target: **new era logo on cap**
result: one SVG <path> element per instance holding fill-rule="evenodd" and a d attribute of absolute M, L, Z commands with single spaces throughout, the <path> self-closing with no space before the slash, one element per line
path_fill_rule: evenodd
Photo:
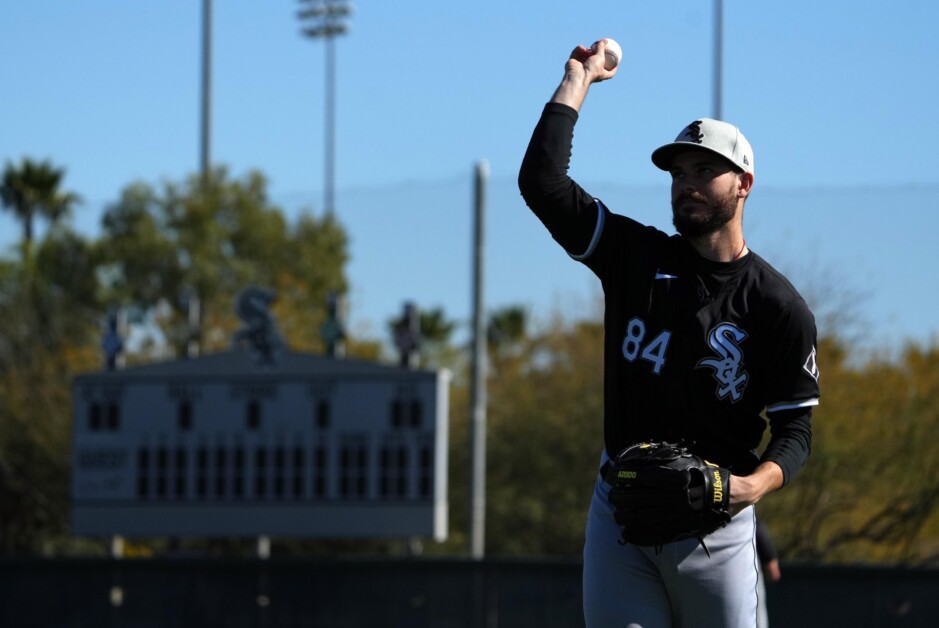
<path fill-rule="evenodd" d="M 673 159 L 677 154 L 690 148 L 707 150 L 723 157 L 745 172 L 753 173 L 753 152 L 749 143 L 737 127 L 725 122 L 708 118 L 701 118 L 686 126 L 678 135 L 673 142 L 660 147 L 652 153 L 652 162 L 662 170 L 669 170 Z"/>

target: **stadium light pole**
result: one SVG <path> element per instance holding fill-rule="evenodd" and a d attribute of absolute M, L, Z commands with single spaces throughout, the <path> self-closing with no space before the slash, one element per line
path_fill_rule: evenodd
<path fill-rule="evenodd" d="M 326 214 L 332 214 L 335 207 L 334 189 L 335 181 L 335 48 L 334 37 L 344 34 L 348 31 L 347 19 L 353 9 L 346 0 L 300 0 L 303 7 L 298 12 L 298 17 L 311 25 L 301 31 L 305 36 L 316 39 L 321 38 L 325 39 L 326 48 L 325 63 L 325 170 L 324 193 L 324 210 Z"/>
<path fill-rule="evenodd" d="M 201 72 L 200 137 L 200 190 L 204 193 L 210 176 L 211 162 L 211 148 L 212 56 L 212 0 L 202 0 Z M 199 332 L 201 320 L 199 296 L 194 289 L 189 289 L 181 296 L 187 309 L 188 331 L 189 338 L 186 347 L 186 357 L 191 358 L 197 357 L 200 353 Z"/>
<path fill-rule="evenodd" d="M 212 0 L 203 0 L 202 7 L 202 51 L 201 60 L 202 76 L 201 129 L 200 152 L 200 172 L 204 182 L 209 173 L 210 163 L 211 75 L 211 43 L 212 21 Z"/>
<path fill-rule="evenodd" d="M 714 92 L 713 115 L 715 119 L 722 120 L 722 115 L 723 63 L 723 0 L 715 0 L 714 9 L 714 84 L 713 88 Z"/>

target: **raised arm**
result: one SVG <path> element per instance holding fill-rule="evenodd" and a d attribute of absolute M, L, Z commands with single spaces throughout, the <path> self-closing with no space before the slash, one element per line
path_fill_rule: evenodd
<path fill-rule="evenodd" d="M 519 172 L 519 189 L 526 203 L 545 225 L 554 238 L 573 256 L 584 253 L 593 236 L 597 223 L 597 206 L 593 198 L 568 176 L 574 127 L 589 86 L 593 83 L 612 78 L 616 71 L 604 69 L 605 41 L 601 40 L 593 50 L 580 45 L 574 49 L 565 65 L 565 73 L 551 100 L 546 106 L 534 131 Z"/>

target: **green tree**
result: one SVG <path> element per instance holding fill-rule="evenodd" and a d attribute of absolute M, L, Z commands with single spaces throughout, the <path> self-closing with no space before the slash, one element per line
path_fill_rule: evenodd
<path fill-rule="evenodd" d="M 107 208 L 102 218 L 103 235 L 96 245 L 100 277 L 105 299 L 121 303 L 131 303 L 152 306 L 173 293 L 182 285 L 184 272 L 181 259 L 175 248 L 175 242 L 162 214 L 161 200 L 150 186 L 141 183 L 126 186 L 117 202 Z"/>
<path fill-rule="evenodd" d="M 77 370 L 95 367 L 96 353 L 91 342 L 97 339 L 95 298 L 96 287 L 93 257 L 88 243 L 62 225 L 53 226 L 33 251 L 31 229 L 27 226 L 23 260 L 18 262 L 4 261 L 0 267 L 0 553 L 35 553 L 52 540 L 67 536 L 71 376 Z M 24 197 L 38 198 L 30 187 Z M 33 184 L 34 170 L 26 169 Z M 48 208 L 51 204 L 40 200 L 40 205 Z"/>
<path fill-rule="evenodd" d="M 18 270 L 5 265 L 0 280 L 0 553 L 36 553 L 45 543 L 66 537 L 67 526 L 71 397 L 71 375 L 97 366 L 97 353 L 89 341 L 94 336 L 95 322 L 74 298 L 79 291 L 63 287 L 54 269 L 49 271 L 51 277 L 27 276 Z M 56 250 L 72 248 L 67 244 L 57 243 L 42 250 L 40 269 L 52 263 Z M 79 254 L 70 258 L 81 266 Z"/>
<path fill-rule="evenodd" d="M 238 327 L 233 305 L 238 292 L 249 284 L 267 285 L 280 294 L 274 310 L 285 336 L 315 349 L 316 331 L 325 314 L 327 293 L 345 291 L 346 236 L 341 226 L 331 217 L 321 220 L 305 214 L 292 226 L 267 198 L 264 177 L 257 173 L 233 180 L 220 168 L 204 186 L 197 176 L 182 184 L 167 183 L 159 189 L 140 183 L 128 186 L 104 215 L 102 237 L 90 243 L 68 229 L 64 221 L 52 227 L 22 261 L 0 260 L 0 553 L 32 553 L 76 543 L 68 539 L 69 454 L 72 375 L 101 367 L 101 324 L 107 304 L 118 304 L 168 310 L 166 330 L 169 335 L 185 317 L 179 296 L 196 289 L 203 303 L 204 349 L 229 348 L 228 332 Z M 34 202 L 24 218 L 31 220 L 39 212 L 59 205 L 45 200 Z M 363 340 L 352 347 L 359 354 L 375 352 L 372 344 Z M 23 190 L 12 183 L 7 189 Z"/>
<path fill-rule="evenodd" d="M 6 164 L 0 184 L 0 201 L 4 207 L 13 213 L 23 226 L 23 247 L 25 255 L 34 239 L 34 222 L 37 217 L 42 217 L 54 223 L 67 216 L 71 209 L 80 199 L 76 194 L 61 190 L 65 169 L 55 167 L 47 160 L 38 162 L 28 158 L 23 158 L 18 166 L 10 162 Z"/>
<path fill-rule="evenodd" d="M 518 349 L 527 336 L 528 315 L 526 310 L 519 306 L 508 306 L 490 313 L 486 330 L 488 351 L 493 355 L 499 356 L 505 352 L 510 352 Z"/>
<path fill-rule="evenodd" d="M 108 208 L 102 222 L 104 234 L 97 246 L 107 301 L 146 308 L 161 307 L 163 330 L 180 355 L 191 338 L 183 297 L 196 295 L 201 309 L 201 334 L 198 338 L 205 352 L 228 348 L 232 332 L 241 325 L 233 307 L 238 294 L 251 284 L 273 289 L 277 297 L 272 306 L 281 332 L 294 349 L 322 350 L 319 330 L 325 318 L 328 294 L 347 291 L 344 267 L 347 260 L 347 238 L 341 225 L 331 215 L 319 220 L 306 212 L 291 226 L 280 209 L 268 201 L 266 178 L 256 171 L 236 180 L 224 168 L 217 168 L 206 179 L 199 175 L 190 176 L 184 183 L 165 183 L 159 190 L 140 182 L 127 187 L 118 202 Z"/>
<path fill-rule="evenodd" d="M 778 540 L 781 552 L 788 558 L 832 562 L 876 562 L 909 563 L 935 561 L 939 554 L 939 367 L 939 347 L 908 347 L 899 359 L 880 358 L 861 365 L 851 365 L 848 351 L 829 340 L 819 344 L 819 362 L 823 367 L 822 402 L 814 416 L 813 452 L 805 468 L 789 488 L 766 499 L 759 507 Z"/>
<path fill-rule="evenodd" d="M 568 321 L 557 315 L 538 331 L 532 330 L 522 307 L 509 307 L 489 313 L 489 329 L 502 328 L 499 334 L 490 333 L 490 345 L 487 374 L 486 551 L 491 555 L 577 555 L 582 551 L 583 525 L 602 445 L 602 376 L 602 324 L 589 321 Z M 431 551 L 467 552 L 470 455 L 469 398 L 465 377 L 454 377 L 455 387 L 451 394 L 450 500 L 451 534 L 445 546 Z"/>
<path fill-rule="evenodd" d="M 276 274 L 275 288 L 282 297 L 275 308 L 283 332 L 296 349 L 323 351 L 320 328 L 326 317 L 329 293 L 343 294 L 349 290 L 344 271 L 348 258 L 348 237 L 333 213 L 319 218 L 307 213 L 300 216 L 296 224 L 288 230 L 283 261 Z M 378 345 L 353 338 L 346 341 L 347 354 L 362 357 L 375 355 Z"/>
<path fill-rule="evenodd" d="M 580 555 L 583 542 L 583 527 L 602 447 L 602 378 L 596 375 L 602 372 L 602 324 L 590 321 L 567 321 L 557 316 L 544 331 L 519 338 L 514 351 L 495 352 L 491 357 L 491 376 L 489 382 L 489 428 L 487 437 L 489 498 L 487 531 L 489 551 L 498 554 L 557 555 Z"/>

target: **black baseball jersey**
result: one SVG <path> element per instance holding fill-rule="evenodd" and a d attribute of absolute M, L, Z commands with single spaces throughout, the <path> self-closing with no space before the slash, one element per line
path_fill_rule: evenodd
<path fill-rule="evenodd" d="M 804 461 L 809 451 L 811 408 L 819 402 L 818 373 L 815 361 L 816 327 L 809 308 L 790 282 L 753 251 L 732 263 L 719 263 L 701 257 L 682 236 L 668 234 L 612 212 L 566 176 L 576 112 L 562 105 L 549 103 L 533 136 L 518 179 L 525 200 L 568 253 L 591 269 L 601 281 L 605 297 L 604 435 L 606 448 L 612 456 L 631 443 L 649 440 L 690 441 L 696 453 L 741 475 L 751 472 L 761 460 L 756 452 L 766 427 L 765 410 L 772 424 L 771 444 L 762 458 L 779 462 L 787 482 Z"/>

